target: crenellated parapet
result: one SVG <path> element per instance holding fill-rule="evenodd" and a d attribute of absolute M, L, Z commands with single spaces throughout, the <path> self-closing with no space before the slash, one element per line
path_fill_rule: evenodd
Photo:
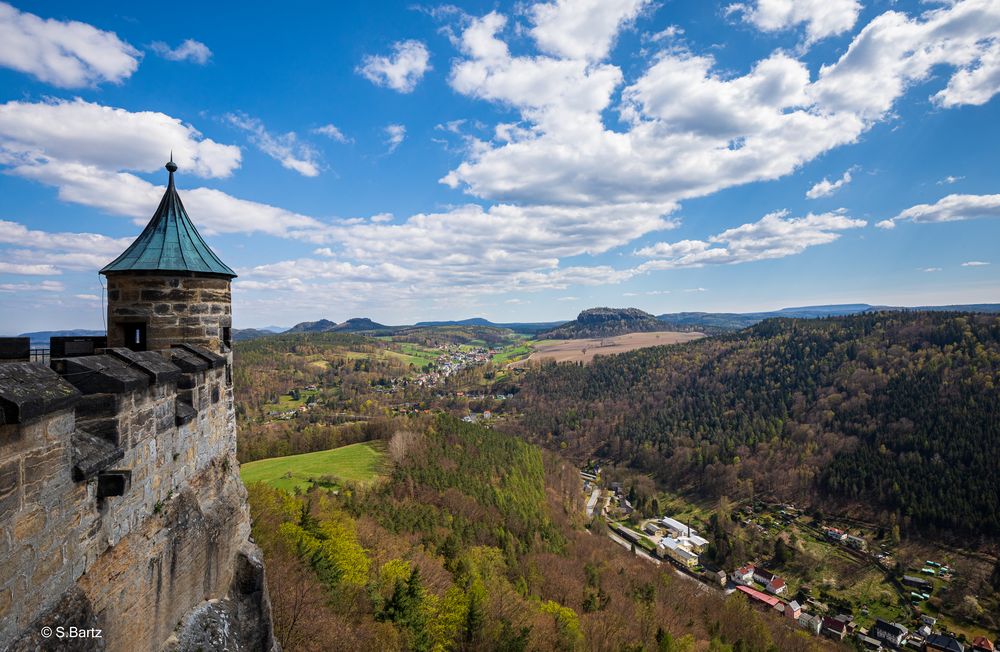
<path fill-rule="evenodd" d="M 244 587 L 248 571 L 261 566 L 250 544 L 244 489 L 238 480 L 230 357 L 196 345 L 184 344 L 162 351 L 101 350 L 97 355 L 52 360 L 52 369 L 27 361 L 0 365 L 0 649 L 31 649 L 43 624 L 103 628 L 106 650 L 159 649 L 196 605 L 231 596 L 236 573 Z M 250 635 L 270 639 L 269 620 L 263 616 L 250 629 L 261 629 Z M 258 582 L 258 595 L 245 598 L 252 605 L 266 604 L 262 582 Z M 249 649 L 266 649 L 263 643 Z"/>

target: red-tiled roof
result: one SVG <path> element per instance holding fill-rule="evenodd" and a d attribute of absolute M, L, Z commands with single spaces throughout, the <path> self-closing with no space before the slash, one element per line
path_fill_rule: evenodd
<path fill-rule="evenodd" d="M 736 587 L 737 590 L 747 594 L 750 598 L 764 603 L 772 607 L 773 607 L 782 601 L 777 598 L 748 587 L 740 585 Z"/>
<path fill-rule="evenodd" d="M 985 637 L 979 636 L 974 639 L 973 643 L 973 647 L 976 649 L 985 650 L 989 652 L 993 652 L 995 649 L 994 645 Z"/>

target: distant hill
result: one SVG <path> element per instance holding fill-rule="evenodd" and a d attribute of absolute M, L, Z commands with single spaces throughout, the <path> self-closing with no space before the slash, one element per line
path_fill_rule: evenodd
<path fill-rule="evenodd" d="M 839 304 L 783 308 L 775 311 L 745 313 L 684 312 L 660 314 L 657 318 L 671 325 L 672 330 L 700 330 L 710 333 L 718 333 L 743 329 L 754 325 L 764 320 L 777 317 L 809 319 L 885 311 L 946 311 L 995 313 L 1000 312 L 1000 304 L 969 304 L 963 305 L 907 307 L 893 306 L 875 306 L 868 304 Z"/>
<path fill-rule="evenodd" d="M 337 323 L 326 319 L 321 319 L 317 321 L 305 322 L 301 322 L 291 327 L 286 333 L 328 332 L 334 329 L 337 325 Z"/>
<path fill-rule="evenodd" d="M 375 322 L 368 318 L 351 318 L 342 323 L 338 324 L 330 330 L 337 332 L 358 332 L 382 330 L 388 329 L 391 327 Z"/>
<path fill-rule="evenodd" d="M 246 328 L 248 329 L 233 329 L 232 336 L 234 341 L 245 341 L 274 335 L 278 333 L 269 330 L 263 329 Z"/>
<path fill-rule="evenodd" d="M 44 331 L 23 333 L 17 337 L 29 337 L 31 346 L 48 346 L 51 337 L 71 336 L 75 337 L 92 336 L 102 336 L 106 334 L 103 330 L 71 329 L 67 330 Z"/>
<path fill-rule="evenodd" d="M 533 334 L 554 328 L 567 322 L 564 320 L 545 322 L 522 322 L 496 323 L 481 317 L 462 320 L 444 321 L 431 321 L 419 322 L 414 326 L 428 328 L 452 326 L 482 326 L 508 329 L 521 334 Z"/>
<path fill-rule="evenodd" d="M 602 337 L 608 337 L 630 333 L 663 331 L 669 329 L 668 325 L 654 316 L 636 308 L 613 308 L 602 307 L 583 310 L 575 320 L 538 334 L 539 338 L 560 339 L 568 339 Z"/>

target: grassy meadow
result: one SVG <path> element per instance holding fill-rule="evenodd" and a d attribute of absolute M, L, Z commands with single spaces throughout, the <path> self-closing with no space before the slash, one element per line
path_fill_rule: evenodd
<path fill-rule="evenodd" d="M 248 485 L 258 482 L 264 482 L 276 488 L 291 492 L 298 488 L 305 491 L 315 484 L 333 488 L 345 481 L 356 482 L 370 482 L 378 476 L 381 470 L 385 447 L 383 442 L 362 442 L 324 451 L 259 460 L 241 465 L 241 476 L 244 483 Z"/>

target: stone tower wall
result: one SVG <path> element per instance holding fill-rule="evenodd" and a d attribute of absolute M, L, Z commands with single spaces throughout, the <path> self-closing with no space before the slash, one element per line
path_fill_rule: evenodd
<path fill-rule="evenodd" d="M 109 349 L 108 354 L 56 361 L 59 373 L 30 362 L 0 365 L 0 427 L 0 650 L 48 649 L 55 640 L 41 637 L 42 627 L 101 628 L 102 638 L 71 649 L 102 649 L 127 652 L 165 649 L 184 637 L 184 627 L 194 627 L 193 615 L 219 609 L 215 622 L 240 613 L 240 622 L 224 622 L 223 633 L 243 650 L 271 650 L 270 618 L 259 553 L 249 540 L 249 515 L 235 455 L 235 421 L 230 369 L 231 357 L 188 345 L 159 353 Z M 120 495 L 101 496 L 104 481 L 125 471 L 129 481 Z M 28 392 L 9 387 L 10 379 L 31 379 Z"/>
<path fill-rule="evenodd" d="M 133 274 L 109 274 L 107 278 L 108 314 L 108 346 L 113 347 L 127 346 L 120 325 L 125 323 L 146 322 L 147 350 L 169 349 L 172 344 L 180 342 L 201 345 L 213 351 L 221 350 L 224 337 L 224 329 L 232 326 L 231 303 L 231 285 L 228 278 Z"/>

